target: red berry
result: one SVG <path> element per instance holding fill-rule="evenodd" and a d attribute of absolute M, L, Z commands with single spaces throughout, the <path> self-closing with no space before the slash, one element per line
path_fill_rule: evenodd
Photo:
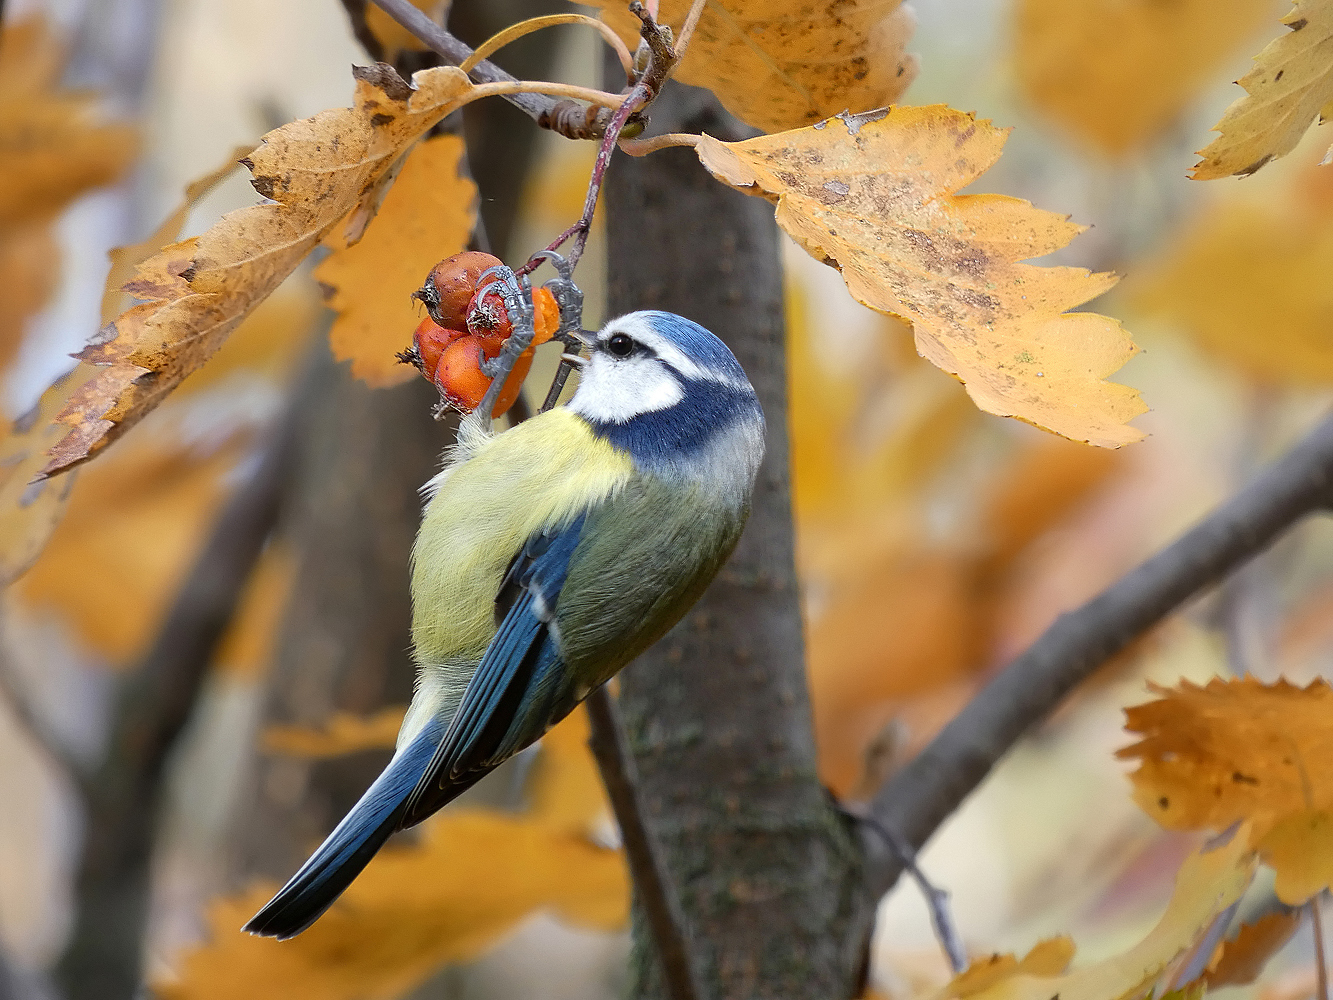
<path fill-rule="evenodd" d="M 415 295 L 426 307 L 432 319 L 443 328 L 465 330 L 468 306 L 481 274 L 489 268 L 499 266 L 502 262 L 492 255 L 477 251 L 466 251 L 442 260 L 431 271 L 422 287 Z"/>

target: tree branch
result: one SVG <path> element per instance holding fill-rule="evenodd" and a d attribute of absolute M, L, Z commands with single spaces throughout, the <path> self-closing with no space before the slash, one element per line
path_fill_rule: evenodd
<path fill-rule="evenodd" d="M 471 48 L 406 0 L 372 0 L 377 6 L 451 65 L 460 66 L 474 54 Z M 589 110 L 590 117 L 581 122 L 572 120 L 570 115 L 560 113 L 558 102 L 547 96 L 528 93 L 502 95 L 510 102 L 532 118 L 538 125 L 570 138 L 601 138 L 612 116 L 610 109 Z M 469 70 L 470 77 L 480 83 L 517 82 L 516 78 L 488 60 L 482 60 Z"/>
<path fill-rule="evenodd" d="M 56 972 L 68 1000 L 127 1000 L 139 993 L 142 935 L 147 916 L 151 859 L 160 793 L 167 759 L 196 702 L 216 646 L 235 611 L 243 587 L 277 518 L 281 491 L 294 448 L 296 416 L 294 405 L 279 423 L 254 472 L 233 492 L 176 598 L 149 652 L 119 694 L 105 760 L 85 787 L 88 819 L 77 889 L 78 910 L 73 931 Z"/>
<path fill-rule="evenodd" d="M 703 1000 L 704 993 L 699 983 L 691 952 L 688 925 L 677 893 L 666 867 L 659 845 L 646 824 L 644 807 L 639 790 L 637 770 L 617 707 L 604 684 L 588 696 L 586 701 L 591 727 L 589 745 L 597 762 L 623 838 L 634 885 L 658 949 L 667 995 L 674 1000 Z"/>
<path fill-rule="evenodd" d="M 1047 716 L 1068 693 L 1107 660 L 1196 595 L 1255 556 L 1300 519 L 1333 505 L 1333 417 L 1329 417 L 1272 467 L 1167 548 L 1153 556 L 1083 606 L 1061 616 L 1035 643 L 989 682 L 919 755 L 896 773 L 878 793 L 871 808 L 880 822 L 902 833 L 913 846 L 920 848 L 1031 725 Z M 879 862 L 869 875 L 874 893 L 888 892 L 902 871 L 902 863 L 877 851 Z"/>

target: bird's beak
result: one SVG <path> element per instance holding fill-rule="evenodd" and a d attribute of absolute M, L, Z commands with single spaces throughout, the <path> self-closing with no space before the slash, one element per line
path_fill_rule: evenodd
<path fill-rule="evenodd" d="M 577 331 L 570 331 L 570 335 L 576 339 L 585 347 L 592 347 L 596 341 L 596 332 L 588 330 L 579 330 Z"/>
<path fill-rule="evenodd" d="M 560 357 L 561 361 L 569 364 L 576 368 L 581 369 L 586 363 L 586 359 L 568 352 L 563 352 Z"/>

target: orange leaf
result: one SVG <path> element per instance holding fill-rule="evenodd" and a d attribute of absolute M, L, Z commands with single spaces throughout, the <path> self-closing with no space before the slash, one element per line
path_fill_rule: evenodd
<path fill-rule="evenodd" d="M 446 135 L 426 140 L 412 149 L 368 230 L 355 246 L 345 247 L 335 238 L 335 250 L 316 268 L 315 277 L 328 288 L 328 304 L 339 313 L 330 332 L 330 343 L 336 359 L 352 361 L 351 373 L 377 387 L 409 380 L 417 374 L 411 366 L 400 363 L 395 355 L 411 342 L 412 330 L 419 320 L 420 305 L 410 297 L 436 262 L 465 248 L 476 221 L 477 186 L 459 172 L 465 148 L 461 137 Z"/>
<path fill-rule="evenodd" d="M 53 474 L 86 460 L 146 415 L 193 370 L 205 363 L 238 325 L 350 211 L 360 230 L 372 218 L 396 162 L 422 134 L 463 102 L 472 85 L 457 68 L 441 67 L 416 73 L 413 90 L 393 72 L 373 67 L 356 69 L 355 107 L 324 112 L 272 132 L 246 162 L 254 175 L 253 185 L 269 202 L 231 212 L 201 236 L 166 247 L 143 264 L 125 289 L 144 301 L 105 326 L 79 357 L 103 368 L 59 416 L 72 430 L 53 450 L 44 474 Z"/>
<path fill-rule="evenodd" d="M 239 997 L 282 997 L 286 1000 L 389 1000 L 405 994 L 445 963 L 474 959 L 536 908 L 549 908 L 564 920 L 607 930 L 623 928 L 628 920 L 629 884 L 622 855 L 527 819 L 452 808 L 426 824 L 420 844 L 383 850 L 343 896 L 313 927 L 295 939 L 282 942 L 245 935 L 239 928 L 270 896 L 266 886 L 215 904 L 211 914 L 212 942 L 185 954 L 179 981 L 154 983 L 154 993 L 166 1000 L 232 1000 Z"/>
<path fill-rule="evenodd" d="M 801 126 L 848 109 L 861 112 L 896 101 L 918 73 L 918 59 L 904 50 L 915 28 L 915 15 L 901 0 L 851 0 L 832 7 L 812 5 L 801 0 L 766 0 L 762 4 L 740 0 L 709 0 L 675 76 L 684 83 L 711 89 L 731 113 L 766 133 Z M 638 42 L 640 23 L 621 0 L 589 0 L 634 50 Z M 661 0 L 658 20 L 680 31 L 691 4 L 691 0 Z"/>
<path fill-rule="evenodd" d="M 1291 905 L 1299 905 L 1333 884 L 1333 808 L 1303 810 L 1280 819 L 1256 845 L 1266 861 L 1276 872 L 1274 891 L 1280 900 Z"/>
<path fill-rule="evenodd" d="M 1226 59 L 1271 17 L 1271 4 L 1249 0 L 1180 0 L 1166 5 L 1156 0 L 1087 0 L 1073 5 L 1056 0 L 1020 0 L 1016 14 L 1015 69 L 1029 100 L 1070 133 L 1106 154 L 1119 155 L 1138 149 L 1158 137 L 1213 78 Z"/>
<path fill-rule="evenodd" d="M 996 954 L 974 961 L 967 969 L 955 976 L 949 984 L 933 996 L 930 1000 L 964 1000 L 1007 978 L 1017 975 L 1058 976 L 1064 974 L 1075 953 L 1075 945 L 1070 937 L 1062 935 L 1038 942 L 1020 962 L 1013 954 Z"/>
<path fill-rule="evenodd" d="M 1224 359 L 1250 376 L 1265 383 L 1326 385 L 1333 382 L 1333 339 L 1329 333 L 1328 317 L 1333 314 L 1333 285 L 1327 278 L 1333 271 L 1333 218 L 1310 210 L 1305 203 L 1285 211 L 1263 206 L 1234 203 L 1217 205 L 1184 233 L 1162 261 L 1142 269 L 1142 279 L 1133 284 L 1134 305 L 1175 325 L 1203 349 Z"/>
<path fill-rule="evenodd" d="M 1064 312 L 1108 290 L 1116 277 L 1069 267 L 1040 267 L 1020 262 L 1062 248 L 1080 229 L 1063 218 L 1011 197 L 953 194 L 991 166 L 1000 154 L 1006 132 L 968 114 L 937 106 L 893 108 L 878 115 L 824 123 L 799 130 L 729 144 L 703 136 L 696 149 L 701 161 L 720 181 L 777 202 L 777 222 L 814 257 L 837 266 L 857 301 L 912 322 L 918 351 L 938 367 L 958 377 L 983 411 L 1018 418 L 1076 440 L 1115 448 L 1144 436 L 1125 423 L 1145 410 L 1137 391 L 1104 380 L 1138 350 L 1116 320 L 1094 314 Z"/>
<path fill-rule="evenodd" d="M 262 735 L 261 744 L 265 752 L 309 759 L 325 759 L 372 749 L 394 749 L 406 708 L 399 705 L 382 708 L 372 716 L 364 717 L 343 711 L 336 712 L 318 728 L 300 725 L 269 725 Z"/>
<path fill-rule="evenodd" d="M 1249 677 L 1233 680 L 1214 679 L 1202 687 L 1183 680 L 1177 689 L 1151 688 L 1162 698 L 1126 709 L 1127 730 L 1144 735 L 1140 741 L 1117 752 L 1118 757 L 1140 761 L 1132 777 L 1135 801 L 1161 824 L 1170 829 L 1224 829 L 1240 819 L 1252 823 L 1256 841 L 1265 836 L 1281 819 L 1307 809 L 1333 807 L 1333 688 L 1321 679 L 1302 689 L 1283 680 L 1270 685 Z"/>
<path fill-rule="evenodd" d="M 1242 924 L 1234 939 L 1226 941 L 1220 946 L 1220 953 L 1204 977 L 1209 990 L 1227 986 L 1249 985 L 1257 979 L 1268 959 L 1283 947 L 1299 927 L 1303 916 L 1299 911 L 1268 913 L 1252 924 Z"/>

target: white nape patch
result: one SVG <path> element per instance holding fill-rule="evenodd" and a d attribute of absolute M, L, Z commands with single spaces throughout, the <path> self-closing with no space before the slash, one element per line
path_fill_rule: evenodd
<path fill-rule="evenodd" d="M 624 423 L 641 414 L 668 409 L 681 401 L 684 396 L 683 388 L 660 358 L 640 354 L 620 361 L 596 349 L 581 371 L 579 386 L 569 404 L 571 410 L 593 421 L 605 423 Z"/>

